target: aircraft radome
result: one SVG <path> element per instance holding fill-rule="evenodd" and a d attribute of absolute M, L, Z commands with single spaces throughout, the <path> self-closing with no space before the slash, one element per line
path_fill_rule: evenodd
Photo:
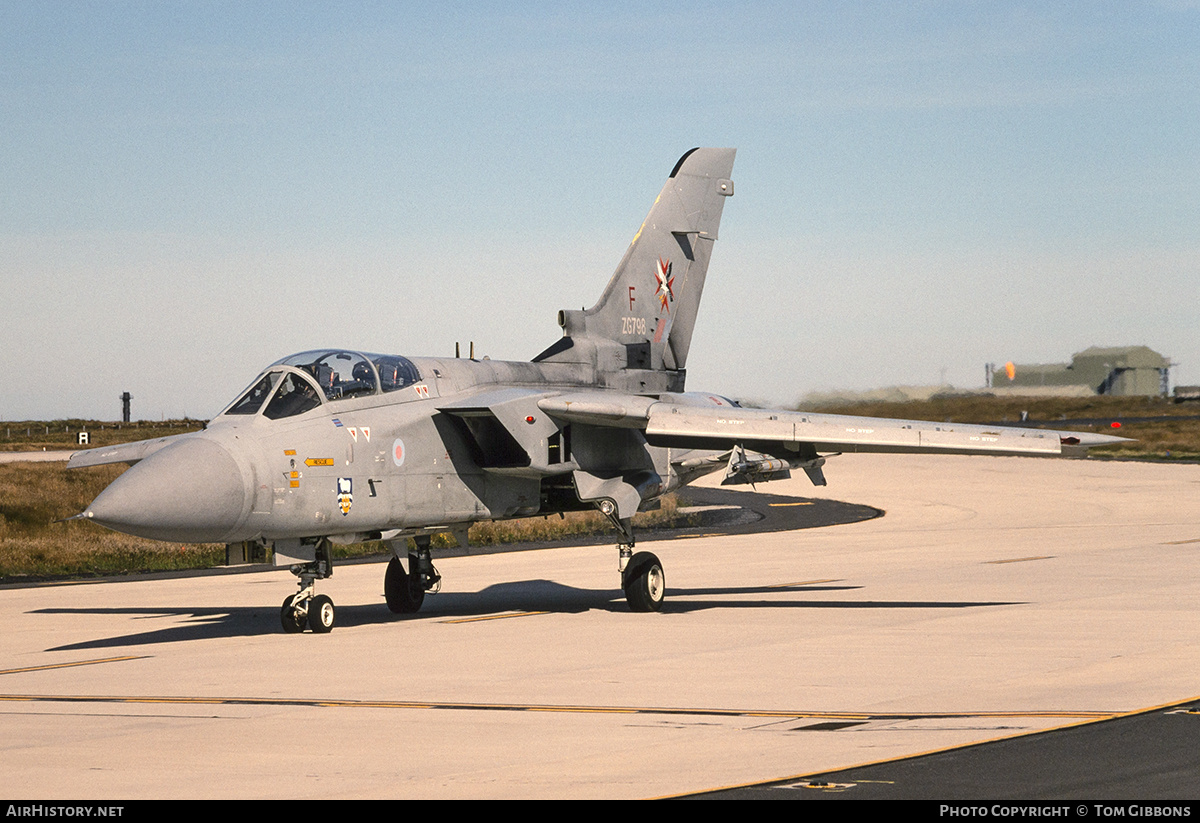
<path fill-rule="evenodd" d="M 742 408 L 722 395 L 684 391 L 686 359 L 725 200 L 733 195 L 734 148 L 696 148 L 681 157 L 595 306 L 558 312 L 562 337 L 528 362 L 398 356 L 329 349 L 304 352 L 274 362 L 200 432 L 74 453 L 70 468 L 122 462 L 132 465 L 79 516 L 124 533 L 174 542 L 258 542 L 273 549 L 276 565 L 290 565 L 300 584 L 280 609 L 285 631 L 329 632 L 335 621 L 335 605 L 313 585 L 332 573 L 330 545 L 381 540 L 393 551 L 384 579 L 387 606 L 395 613 L 413 613 L 441 580 L 431 560 L 430 536 L 448 531 L 464 546 L 470 523 L 597 508 L 618 529 L 622 588 L 632 611 L 658 611 L 665 596 L 665 574 L 657 556 L 634 550 L 632 516 L 661 496 L 713 471 L 724 470 L 726 484 L 779 479 L 798 467 L 820 486 L 827 456 L 845 452 L 885 452 L 1053 455 L 1122 438 L 1030 429 L 948 424 Z"/>

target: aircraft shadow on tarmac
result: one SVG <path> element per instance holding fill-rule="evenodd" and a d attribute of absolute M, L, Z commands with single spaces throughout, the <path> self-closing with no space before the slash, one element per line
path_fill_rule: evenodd
<path fill-rule="evenodd" d="M 619 588 L 603 590 L 578 588 L 543 579 L 495 584 L 479 592 L 463 593 L 448 592 L 428 599 L 421 613 L 403 617 L 391 614 L 382 603 L 339 607 L 339 626 L 348 627 L 433 620 L 460 619 L 537 612 L 576 614 L 597 610 L 619 613 L 630 611 Z M 175 617 L 189 619 L 186 624 L 56 646 L 46 651 L 63 651 L 147 645 L 279 633 L 277 612 L 268 608 L 200 609 L 184 607 L 142 608 L 58 608 L 35 610 L 34 614 L 127 615 L 144 620 Z M 1017 605 L 1011 602 L 969 601 L 886 601 L 808 600 L 812 593 L 855 589 L 859 586 L 808 586 L 790 590 L 772 586 L 730 587 L 672 589 L 661 614 L 668 616 L 713 609 L 790 609 L 794 608 L 845 609 L 954 609 Z M 754 594 L 772 595 L 764 598 L 743 599 Z"/>
<path fill-rule="evenodd" d="M 629 609 L 621 589 L 584 589 L 542 579 L 496 583 L 478 592 L 445 592 L 427 599 L 420 613 L 403 617 L 391 614 L 380 599 L 379 604 L 346 605 L 338 608 L 338 626 L 347 627 L 430 620 L 464 619 L 527 612 L 577 614 L 595 610 L 626 613 Z M 857 522 L 881 516 L 883 511 L 867 506 L 829 501 L 708 489 L 689 489 L 687 493 L 692 504 L 737 506 L 703 518 L 696 527 L 643 532 L 647 540 L 711 533 L 715 527 L 723 534 L 775 532 Z M 136 646 L 279 633 L 278 611 L 264 607 L 200 609 L 185 607 L 50 608 L 33 611 L 37 614 L 128 615 L 145 620 L 174 617 L 188 619 L 186 624 L 57 646 L 46 651 L 61 651 Z M 844 608 L 849 609 L 947 609 L 1015 605 L 1008 602 L 942 601 L 859 601 L 810 599 L 813 593 L 859 589 L 851 585 L 778 585 L 671 588 L 668 583 L 669 596 L 662 611 L 668 616 L 712 609 Z M 568 546 L 599 542 L 593 537 L 540 545 Z M 499 550 L 514 551 L 533 546 L 509 546 Z"/>

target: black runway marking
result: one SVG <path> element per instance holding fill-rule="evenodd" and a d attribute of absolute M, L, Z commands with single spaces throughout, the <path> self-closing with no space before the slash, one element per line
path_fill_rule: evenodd
<path fill-rule="evenodd" d="M 1051 729 L 1034 731 L 831 771 L 806 774 L 684 796 L 699 799 L 781 799 L 978 800 L 1128 800 L 1193 800 L 1200 795 L 1200 725 L 1200 697 L 1183 702 L 1130 712 L 1097 713 L 1093 718 Z"/>

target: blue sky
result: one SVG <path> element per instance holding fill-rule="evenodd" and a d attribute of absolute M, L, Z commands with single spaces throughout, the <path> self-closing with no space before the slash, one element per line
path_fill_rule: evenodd
<path fill-rule="evenodd" d="M 5 351 L 0 419 L 119 416 L 119 393 L 131 391 L 135 417 L 212 416 L 267 364 L 294 351 L 329 346 L 402 354 L 450 356 L 457 340 L 495 358 L 527 359 L 557 338 L 556 310 L 593 303 L 679 155 L 694 145 L 737 146 L 736 195 L 727 205 L 689 360 L 688 388 L 783 404 L 813 391 L 941 382 L 980 387 L 986 362 L 1057 362 L 1090 345 L 1146 344 L 1176 360 L 1175 383 L 1200 383 L 1200 5 L 1194 2 L 630 3 L 125 3 L 23 2 L 0 5 L 0 340 Z"/>

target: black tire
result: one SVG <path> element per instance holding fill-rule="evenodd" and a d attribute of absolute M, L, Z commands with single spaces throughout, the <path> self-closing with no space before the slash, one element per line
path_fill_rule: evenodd
<path fill-rule="evenodd" d="M 313 633 L 327 633 L 331 631 L 335 624 L 336 612 L 332 599 L 325 595 L 317 595 L 311 599 L 308 609 L 308 624 Z"/>
<path fill-rule="evenodd" d="M 623 575 L 623 588 L 628 604 L 633 612 L 656 612 L 661 610 L 665 596 L 665 574 L 661 563 L 655 554 L 647 552 L 637 552 L 630 560 Z"/>
<path fill-rule="evenodd" d="M 307 624 L 307 614 L 292 605 L 293 596 L 288 596 L 283 603 L 280 614 L 282 627 L 285 633 L 298 633 L 302 632 Z"/>
<path fill-rule="evenodd" d="M 391 557 L 385 574 L 384 593 L 388 608 L 394 614 L 408 614 L 417 612 L 422 605 L 425 593 L 423 589 L 415 587 L 412 580 L 406 572 L 402 563 L 397 557 Z"/>

